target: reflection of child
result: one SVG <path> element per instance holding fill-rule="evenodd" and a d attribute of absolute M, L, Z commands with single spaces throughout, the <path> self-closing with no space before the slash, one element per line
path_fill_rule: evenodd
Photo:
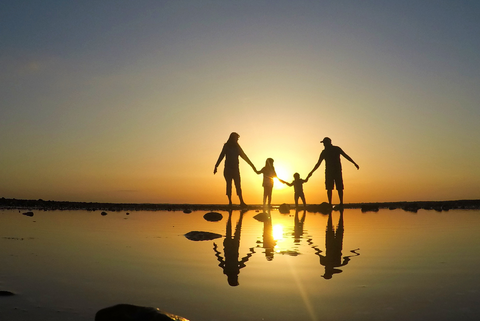
<path fill-rule="evenodd" d="M 271 205 L 272 191 L 274 182 L 273 178 L 277 177 L 273 164 L 274 160 L 272 158 L 268 158 L 266 161 L 265 166 L 260 171 L 256 171 L 258 175 L 259 174 L 263 173 L 263 182 L 262 186 L 264 187 L 264 192 L 263 203 L 264 207 L 267 199 L 268 199 L 268 203 L 269 207 Z"/>
<path fill-rule="evenodd" d="M 294 175 L 294 180 L 290 183 L 284 181 L 280 179 L 278 180 L 281 182 L 288 185 L 289 186 L 294 186 L 294 190 L 295 206 L 298 207 L 298 198 L 301 198 L 303 203 L 304 207 L 306 206 L 305 196 L 304 195 L 303 188 L 303 184 L 307 182 L 308 178 L 304 180 L 300 178 L 300 174 L 296 173 Z"/>

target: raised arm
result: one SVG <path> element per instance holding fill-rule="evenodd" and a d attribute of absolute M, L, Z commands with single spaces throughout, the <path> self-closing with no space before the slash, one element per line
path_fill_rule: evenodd
<path fill-rule="evenodd" d="M 221 152 L 215 165 L 214 172 L 212 173 L 216 174 L 217 170 L 218 167 L 221 162 L 225 156 L 226 155 L 225 150 L 225 144 L 224 147 L 223 147 Z"/>
<path fill-rule="evenodd" d="M 358 171 L 359 167 L 352 158 L 347 155 L 342 149 L 341 151 L 341 155 L 342 155 L 349 161 L 354 164 Z"/>

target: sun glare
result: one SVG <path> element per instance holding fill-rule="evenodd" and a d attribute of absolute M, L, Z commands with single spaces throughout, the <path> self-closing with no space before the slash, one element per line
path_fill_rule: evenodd
<path fill-rule="evenodd" d="M 279 178 L 285 181 L 289 182 L 292 180 L 287 176 L 288 174 L 284 168 L 275 166 L 275 170 Z M 287 187 L 288 187 L 288 185 L 281 183 L 278 178 L 275 178 L 274 181 L 274 188 L 277 189 L 283 189 Z"/>
<path fill-rule="evenodd" d="M 274 240 L 278 241 L 283 239 L 283 225 L 279 224 L 277 224 L 272 227 L 272 232 Z"/>

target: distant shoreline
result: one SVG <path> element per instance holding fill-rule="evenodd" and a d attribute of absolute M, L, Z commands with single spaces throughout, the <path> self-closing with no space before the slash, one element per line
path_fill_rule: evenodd
<path fill-rule="evenodd" d="M 109 203 L 87 202 L 54 201 L 13 199 L 0 198 L 0 209 L 9 209 L 50 210 L 80 210 L 95 211 L 97 210 L 108 211 L 206 211 L 220 210 L 227 211 L 231 209 L 236 210 L 242 209 L 239 205 L 229 206 L 225 204 L 167 204 L 163 203 L 159 204 L 149 203 Z M 377 211 L 380 209 L 402 209 L 406 211 L 415 212 L 421 209 L 441 211 L 447 211 L 451 209 L 480 209 L 480 200 L 456 200 L 452 201 L 438 201 L 384 202 L 352 203 L 344 204 L 342 208 L 349 209 L 360 209 L 364 212 Z M 309 212 L 323 212 L 330 210 L 327 203 L 317 204 L 313 204 L 307 205 L 306 210 Z M 258 210 L 264 207 L 261 205 L 249 205 L 244 209 L 251 210 Z M 294 210 L 294 205 L 288 203 L 289 208 Z M 283 205 L 273 205 L 273 208 L 278 208 Z M 338 205 L 333 207 L 338 210 Z"/>

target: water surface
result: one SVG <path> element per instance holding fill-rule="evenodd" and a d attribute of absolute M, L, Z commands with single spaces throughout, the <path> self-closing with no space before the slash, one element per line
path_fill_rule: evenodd
<path fill-rule="evenodd" d="M 110 212 L 104 217 L 97 211 L 34 211 L 34 217 L 23 216 L 18 210 L 0 210 L 0 289 L 17 293 L 12 297 L 0 297 L 0 313 L 7 320 L 64 320 L 93 320 L 95 312 L 110 305 L 125 303 L 157 307 L 195 321 L 222 320 L 478 320 L 480 316 L 480 232 L 480 210 L 454 210 L 443 212 L 420 210 L 416 214 L 399 210 L 381 210 L 376 213 L 363 213 L 357 209 L 347 209 L 342 213 L 336 210 L 330 215 L 305 212 L 282 214 L 275 210 L 259 219 L 254 218 L 259 212 L 221 212 L 223 219 L 215 223 L 204 219 L 205 210 L 189 213 L 161 211 Z M 183 236 L 190 231 L 202 231 L 222 234 L 222 238 L 206 241 L 192 241 Z"/>

